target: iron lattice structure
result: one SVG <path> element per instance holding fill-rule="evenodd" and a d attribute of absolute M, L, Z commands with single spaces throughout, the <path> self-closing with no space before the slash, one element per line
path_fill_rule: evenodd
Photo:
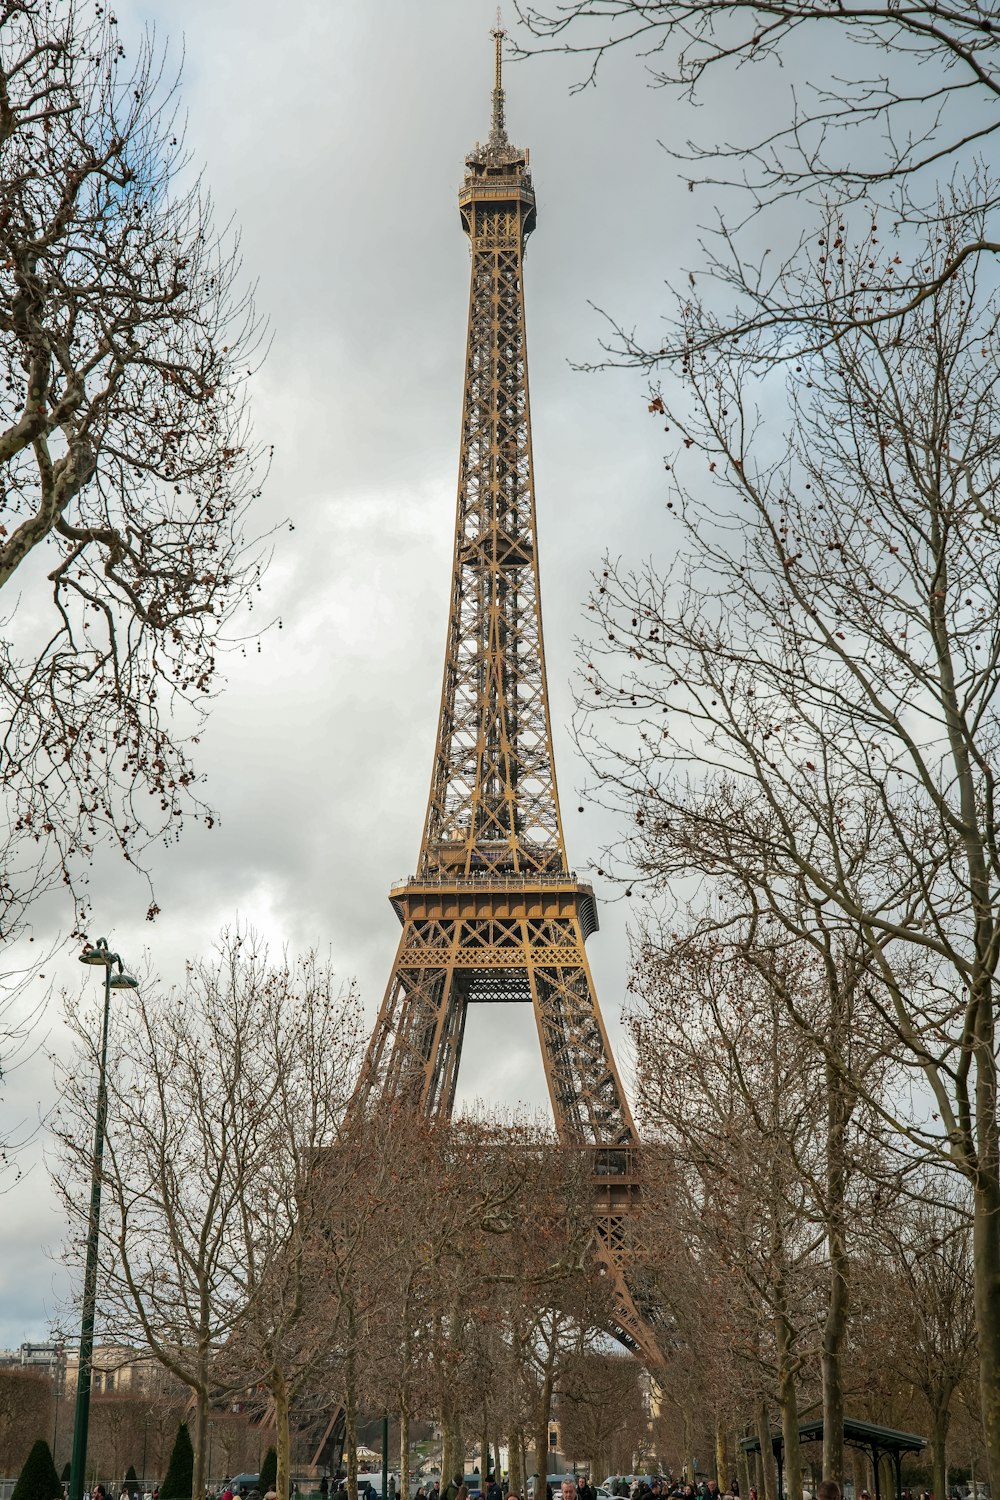
<path fill-rule="evenodd" d="M 543 647 L 536 532 L 523 277 L 526 239 L 536 224 L 536 204 L 527 154 L 509 142 L 505 125 L 501 65 L 503 31 L 497 30 L 490 139 L 469 153 L 459 199 L 462 226 L 471 243 L 471 276 L 454 557 L 439 729 L 417 875 L 395 886 L 389 896 L 403 927 L 398 950 L 354 1098 L 360 1107 L 377 1098 L 409 1102 L 429 1117 L 449 1117 L 453 1108 L 467 1011 L 471 1003 L 522 1001 L 533 1007 L 557 1132 L 562 1143 L 593 1150 L 597 1239 L 618 1286 L 618 1337 L 655 1359 L 655 1341 L 624 1276 L 629 1212 L 637 1200 L 636 1131 L 601 1016 L 584 946 L 598 924 L 594 893 L 568 867 L 555 775 Z"/>

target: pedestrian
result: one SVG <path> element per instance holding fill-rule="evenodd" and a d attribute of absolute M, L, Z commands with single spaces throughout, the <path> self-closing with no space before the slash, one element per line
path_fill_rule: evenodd
<path fill-rule="evenodd" d="M 817 1487 L 816 1491 L 815 1500 L 842 1500 L 842 1494 L 840 1486 L 835 1480 L 829 1479 L 823 1479 Z"/>
<path fill-rule="evenodd" d="M 489 1474 L 487 1477 L 486 1500 L 503 1500 L 503 1495 L 502 1488 L 495 1475 Z"/>
<path fill-rule="evenodd" d="M 461 1473 L 455 1473 L 445 1489 L 442 1493 L 442 1500 L 458 1500 L 458 1492 L 463 1486 L 463 1478 Z"/>

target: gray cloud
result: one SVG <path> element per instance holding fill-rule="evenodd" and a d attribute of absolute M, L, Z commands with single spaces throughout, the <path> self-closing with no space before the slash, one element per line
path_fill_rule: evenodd
<path fill-rule="evenodd" d="M 491 5 L 484 0 L 326 0 L 173 0 L 159 8 L 133 0 L 118 8 L 124 41 L 148 20 L 184 49 L 189 143 L 205 167 L 220 219 L 239 223 L 245 267 L 275 334 L 272 353 L 254 388 L 257 434 L 277 447 L 262 520 L 292 519 L 253 619 L 280 616 L 284 626 L 229 659 L 229 687 L 217 704 L 200 759 L 222 824 L 210 834 L 194 829 L 152 860 L 162 918 L 145 925 L 146 889 L 110 858 L 99 861 L 94 878 L 96 923 L 135 965 L 143 948 L 168 980 L 236 914 L 293 947 L 329 946 L 343 975 L 356 975 L 372 1016 L 381 998 L 399 930 L 385 898 L 391 880 L 412 870 L 421 830 L 439 694 L 453 517 L 469 257 L 455 206 L 465 151 L 488 130 Z M 653 329 L 664 288 L 696 255 L 692 200 L 656 141 L 689 128 L 628 60 L 613 61 L 599 90 L 569 96 L 580 67 L 554 57 L 508 68 L 508 123 L 513 138 L 530 146 L 541 211 L 527 259 L 528 321 L 545 629 L 559 774 L 571 855 L 581 869 L 613 830 L 600 812 L 575 813 L 582 769 L 568 734 L 573 647 L 589 576 L 603 551 L 669 555 L 676 541 L 663 505 L 662 432 L 647 414 L 641 377 L 575 375 L 567 361 L 594 357 L 603 328 L 589 301 Z M 0 1343 L 40 1334 L 65 1288 L 44 1256 L 63 1231 L 37 1152 L 29 1178 L 1 1201 L 5 1246 L 0 1287 Z M 501 1008 L 471 1018 L 461 1096 L 539 1103 L 545 1094 L 531 1017 Z M 603 1008 L 616 1044 L 627 964 L 626 905 L 607 904 L 590 952 Z M 12 1107 L 34 1112 L 51 1088 L 48 1062 L 41 1054 L 12 1081 Z M 53 972 L 73 986 L 80 972 L 67 949 Z"/>

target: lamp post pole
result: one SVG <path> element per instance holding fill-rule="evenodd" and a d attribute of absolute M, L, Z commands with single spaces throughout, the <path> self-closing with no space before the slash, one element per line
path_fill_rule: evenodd
<path fill-rule="evenodd" d="M 106 940 L 101 937 L 94 946 L 86 948 L 80 958 L 81 963 L 104 966 L 104 997 L 90 1203 L 83 1294 L 83 1303 L 69 1492 L 68 1500 L 82 1500 L 85 1480 L 92 1375 L 102 1169 L 107 1113 L 107 1083 L 106 1070 L 111 988 L 137 988 L 137 980 L 123 973 L 121 957 L 110 952 Z M 112 974 L 116 964 L 119 972 Z"/>
<path fill-rule="evenodd" d="M 384 1410 L 382 1422 L 382 1467 L 381 1500 L 387 1500 L 388 1492 L 388 1412 Z"/>

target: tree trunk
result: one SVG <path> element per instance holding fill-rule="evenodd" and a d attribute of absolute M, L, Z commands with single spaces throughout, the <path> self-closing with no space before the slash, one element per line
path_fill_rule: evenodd
<path fill-rule="evenodd" d="M 932 1409 L 931 1436 L 932 1490 L 936 1500 L 947 1495 L 946 1456 L 946 1443 L 949 1424 L 949 1414 L 947 1406 L 939 1404 Z"/>
<path fill-rule="evenodd" d="M 693 1426 L 691 1412 L 686 1406 L 682 1409 L 683 1423 L 683 1438 L 684 1444 L 683 1451 L 684 1461 L 688 1471 L 688 1482 L 694 1487 L 696 1480 L 696 1460 L 693 1449 Z"/>
<path fill-rule="evenodd" d="M 798 1427 L 796 1371 L 791 1327 L 783 1305 L 782 1294 L 779 1290 L 775 1315 L 775 1336 L 778 1358 L 778 1396 L 783 1440 L 786 1483 L 785 1492 L 786 1500 L 803 1500 L 800 1447 Z"/>
<path fill-rule="evenodd" d="M 277 1465 L 276 1490 L 279 1500 L 289 1500 L 290 1476 L 289 1395 L 283 1372 L 275 1367 L 271 1373 L 271 1390 L 274 1401 L 275 1413 Z"/>
<path fill-rule="evenodd" d="M 543 1391 L 539 1398 L 536 1414 L 534 1441 L 535 1468 L 536 1476 L 535 1500 L 545 1500 L 548 1468 L 548 1434 L 551 1394 L 550 1382 L 546 1380 L 543 1384 Z"/>
<path fill-rule="evenodd" d="M 402 1500 L 409 1500 L 410 1484 L 409 1439 L 409 1415 L 408 1408 L 405 1402 L 401 1401 L 399 1415 L 399 1458 L 400 1480 L 399 1493 Z"/>
<path fill-rule="evenodd" d="M 980 1385 L 983 1425 L 989 1481 L 995 1491 L 1000 1485 L 1000 1190 L 994 1157 L 988 1164 L 985 1160 L 975 1189 L 973 1234 L 975 1302 L 980 1366 Z M 980 1151 L 984 1154 L 985 1142 L 980 1131 Z M 996 1099 L 992 1104 L 995 1119 Z"/>
<path fill-rule="evenodd" d="M 767 1404 L 762 1398 L 758 1404 L 756 1417 L 758 1438 L 760 1445 L 760 1454 L 764 1500 L 778 1500 L 777 1473 L 771 1439 L 770 1422 Z"/>
<path fill-rule="evenodd" d="M 449 1413 L 446 1417 L 442 1414 L 443 1449 L 442 1456 L 441 1493 L 443 1497 L 448 1484 L 452 1482 L 455 1466 L 455 1461 L 453 1447 L 453 1430 Z"/>
<path fill-rule="evenodd" d="M 827 1229 L 829 1264 L 829 1292 L 822 1337 L 821 1360 L 823 1418 L 823 1477 L 844 1485 L 844 1438 L 843 1354 L 849 1310 L 849 1265 L 845 1219 L 846 1175 L 845 1144 L 849 1109 L 842 1074 L 828 1057 L 826 1065 L 827 1113 L 827 1159 L 826 1163 Z M 840 993 L 834 996 L 833 1026 L 835 1045 L 839 1048 L 842 1025 Z"/>
<path fill-rule="evenodd" d="M 347 1488 L 348 1500 L 357 1500 L 357 1390 L 354 1343 L 353 1339 L 354 1327 L 353 1314 L 349 1317 L 345 1391 L 345 1443 L 347 1463 Z"/>
<path fill-rule="evenodd" d="M 205 1492 L 205 1475 L 207 1451 L 208 1411 L 208 1396 L 207 1389 L 195 1392 L 195 1427 L 192 1490 L 193 1500 L 203 1500 Z"/>
<path fill-rule="evenodd" d="M 862 1453 L 856 1449 L 852 1449 L 852 1466 L 855 1500 L 860 1496 L 861 1490 L 867 1486 L 867 1476 L 864 1457 Z M 944 1495 L 936 1491 L 934 1500 L 945 1500 Z"/>
<path fill-rule="evenodd" d="M 723 1493 L 728 1489 L 731 1479 L 727 1437 L 727 1430 L 723 1418 L 717 1414 L 715 1421 L 715 1445 L 716 1477 L 719 1488 Z"/>
<path fill-rule="evenodd" d="M 508 1437 L 508 1466 L 509 1494 L 523 1500 L 525 1495 L 525 1479 L 522 1460 L 523 1434 L 515 1428 Z"/>
<path fill-rule="evenodd" d="M 481 1488 L 485 1491 L 486 1480 L 490 1470 L 488 1427 L 487 1415 L 484 1407 L 483 1416 L 483 1425 L 481 1430 L 480 1449 L 480 1470 Z"/>
<path fill-rule="evenodd" d="M 748 1500 L 750 1488 L 751 1488 L 750 1471 L 747 1453 L 738 1443 L 736 1448 L 737 1460 L 737 1470 L 742 1500 Z"/>

